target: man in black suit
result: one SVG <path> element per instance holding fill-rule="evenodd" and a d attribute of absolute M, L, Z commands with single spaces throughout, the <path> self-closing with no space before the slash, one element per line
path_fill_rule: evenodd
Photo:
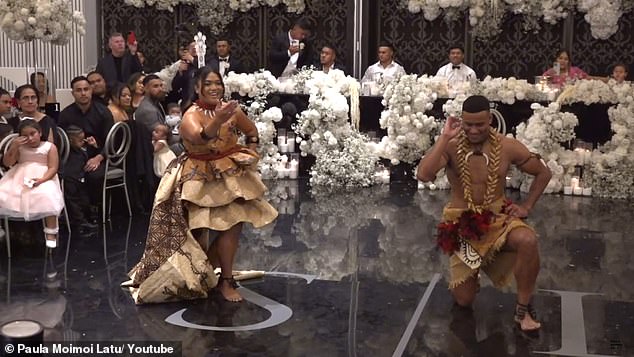
<path fill-rule="evenodd" d="M 232 71 L 236 73 L 245 73 L 246 71 L 239 59 L 235 56 L 231 56 L 231 44 L 230 40 L 223 38 L 219 38 L 216 42 L 216 51 L 217 55 L 210 58 L 207 65 L 215 71 L 219 73 L 224 77 L 230 72 Z"/>
<path fill-rule="evenodd" d="M 304 66 L 313 64 L 312 49 L 309 42 L 305 39 L 310 35 L 310 25 L 306 19 L 298 19 L 288 32 L 277 35 L 273 40 L 271 48 L 269 52 L 269 71 L 276 77 L 288 78 L 289 77 Z"/>
<path fill-rule="evenodd" d="M 108 89 L 112 88 L 117 82 L 126 83 L 133 72 L 142 72 L 142 67 L 136 54 L 137 46 L 136 42 L 128 45 L 130 51 L 126 52 L 126 46 L 124 38 L 121 33 L 113 33 L 109 38 L 109 46 L 111 53 L 107 54 L 98 61 L 96 72 L 101 73 L 107 84 Z"/>
<path fill-rule="evenodd" d="M 101 191 L 105 169 L 105 164 L 103 161 L 106 157 L 105 144 L 106 138 L 113 124 L 113 118 L 111 113 L 105 105 L 92 101 L 92 88 L 87 78 L 83 76 L 79 76 L 74 78 L 71 82 L 72 94 L 75 100 L 74 103 L 66 107 L 60 114 L 59 126 L 66 130 L 72 125 L 74 125 L 82 129 L 85 134 L 88 158 L 83 168 L 86 174 L 86 180 L 90 187 L 91 201 L 92 205 L 97 205 L 101 197 Z"/>
<path fill-rule="evenodd" d="M 330 45 L 326 45 L 321 48 L 319 63 L 316 66 L 317 69 L 327 73 L 332 69 L 337 69 L 342 71 L 347 74 L 346 69 L 344 65 L 337 61 L 336 52 L 334 47 Z"/>

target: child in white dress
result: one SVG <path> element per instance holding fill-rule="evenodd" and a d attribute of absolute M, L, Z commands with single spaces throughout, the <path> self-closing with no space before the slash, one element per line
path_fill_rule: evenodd
<path fill-rule="evenodd" d="M 161 177 L 163 176 L 167 167 L 176 156 L 171 150 L 168 144 L 168 138 L 170 134 L 170 130 L 168 126 L 163 124 L 156 124 L 152 133 L 152 142 L 154 149 L 154 157 L 153 162 L 154 172 L 156 176 Z"/>
<path fill-rule="evenodd" d="M 46 247 L 53 248 L 57 247 L 58 218 L 64 206 L 63 197 L 57 175 L 59 162 L 58 151 L 53 143 L 41 140 L 41 127 L 35 120 L 27 119 L 21 122 L 18 128 L 19 137 L 14 138 L 3 158 L 3 164 L 11 168 L 0 180 L 0 215 L 24 219 L 28 221 L 45 219 Z"/>

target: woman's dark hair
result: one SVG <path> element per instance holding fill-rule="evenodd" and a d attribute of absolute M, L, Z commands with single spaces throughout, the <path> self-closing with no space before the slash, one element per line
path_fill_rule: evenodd
<path fill-rule="evenodd" d="M 555 57 L 555 59 L 556 61 L 561 54 L 566 53 L 568 57 L 568 66 L 571 67 L 572 67 L 573 63 L 573 61 L 569 51 L 565 49 L 562 49 L 558 51 Z"/>
<path fill-rule="evenodd" d="M 23 119 L 18 126 L 18 128 L 17 132 L 21 135 L 22 130 L 25 128 L 30 127 L 35 128 L 41 135 L 42 133 L 42 129 L 39 123 L 33 119 Z"/>
<path fill-rule="evenodd" d="M 621 62 L 616 64 L 612 67 L 612 71 L 617 67 L 623 67 L 625 72 L 629 74 L 629 67 L 624 63 Z"/>
<path fill-rule="evenodd" d="M 50 91 L 49 82 L 47 78 L 46 77 L 45 73 L 41 72 L 37 71 L 39 72 L 35 72 L 31 73 L 30 78 L 30 84 L 36 87 L 37 87 L 37 80 L 36 76 L 39 75 L 40 75 L 45 78 L 46 90 L 47 94 Z"/>
<path fill-rule="evenodd" d="M 215 73 L 219 77 L 221 84 L 223 88 L 223 93 L 225 87 L 223 79 L 219 72 L 210 67 L 206 66 L 205 67 L 199 68 L 196 72 L 194 78 L 194 86 L 200 85 L 202 89 L 202 83 L 207 77 L 211 73 Z M 191 97 L 184 100 L 183 111 L 184 113 L 192 104 L 192 103 L 199 99 L 197 93 L 193 93 Z"/>
<path fill-rule="evenodd" d="M 22 95 L 25 90 L 30 89 L 34 91 L 37 98 L 37 102 L 39 106 L 39 99 L 40 101 L 39 93 L 37 89 L 34 85 L 30 84 L 25 84 L 20 86 L 15 90 L 14 97 L 16 100 L 20 100 L 20 99 Z"/>
<path fill-rule="evenodd" d="M 130 90 L 126 84 L 119 82 L 117 82 L 110 90 L 108 96 L 109 100 L 116 101 L 117 105 L 120 104 L 120 98 L 124 89 L 128 88 L 128 91 L 129 89 L 132 95 L 132 90 Z"/>
<path fill-rule="evenodd" d="M 140 77 L 145 76 L 145 74 L 141 72 L 134 72 L 130 77 L 127 83 L 132 95 L 134 94 L 136 88 L 136 84 Z"/>

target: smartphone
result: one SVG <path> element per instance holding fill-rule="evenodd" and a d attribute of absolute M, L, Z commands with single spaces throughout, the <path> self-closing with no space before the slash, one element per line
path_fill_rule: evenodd
<path fill-rule="evenodd" d="M 129 45 L 134 45 L 136 41 L 136 36 L 134 31 L 130 31 L 127 38 L 127 41 Z"/>

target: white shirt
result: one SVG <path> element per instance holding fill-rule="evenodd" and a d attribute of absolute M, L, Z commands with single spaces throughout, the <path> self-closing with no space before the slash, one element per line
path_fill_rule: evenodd
<path fill-rule="evenodd" d="M 291 55 L 290 50 L 288 52 L 289 57 L 290 57 L 286 67 L 280 76 L 280 78 L 288 78 L 292 76 L 295 72 L 297 68 L 297 63 L 299 55 L 299 51 L 294 54 Z M 294 44 L 299 45 L 299 41 L 292 38 L 289 31 L 288 34 L 289 42 L 290 46 Z"/>
<path fill-rule="evenodd" d="M 367 68 L 364 75 L 360 81 L 363 82 L 377 81 L 377 77 L 381 77 L 383 81 L 384 80 L 390 81 L 405 74 L 404 68 L 399 64 L 393 61 L 385 67 L 384 67 L 378 62 L 372 65 Z"/>
<path fill-rule="evenodd" d="M 463 63 L 455 66 L 460 68 L 454 68 L 454 65 L 451 62 L 446 65 L 441 67 L 437 72 L 436 76 L 441 77 L 446 77 L 450 88 L 473 79 L 477 79 L 475 71 Z"/>
<path fill-rule="evenodd" d="M 220 60 L 224 57 L 218 57 L 219 68 L 219 72 L 223 78 L 227 74 L 228 74 L 230 66 L 229 60 L 229 56 L 225 57 L 224 58 L 226 58 L 226 61 L 224 61 Z"/>

